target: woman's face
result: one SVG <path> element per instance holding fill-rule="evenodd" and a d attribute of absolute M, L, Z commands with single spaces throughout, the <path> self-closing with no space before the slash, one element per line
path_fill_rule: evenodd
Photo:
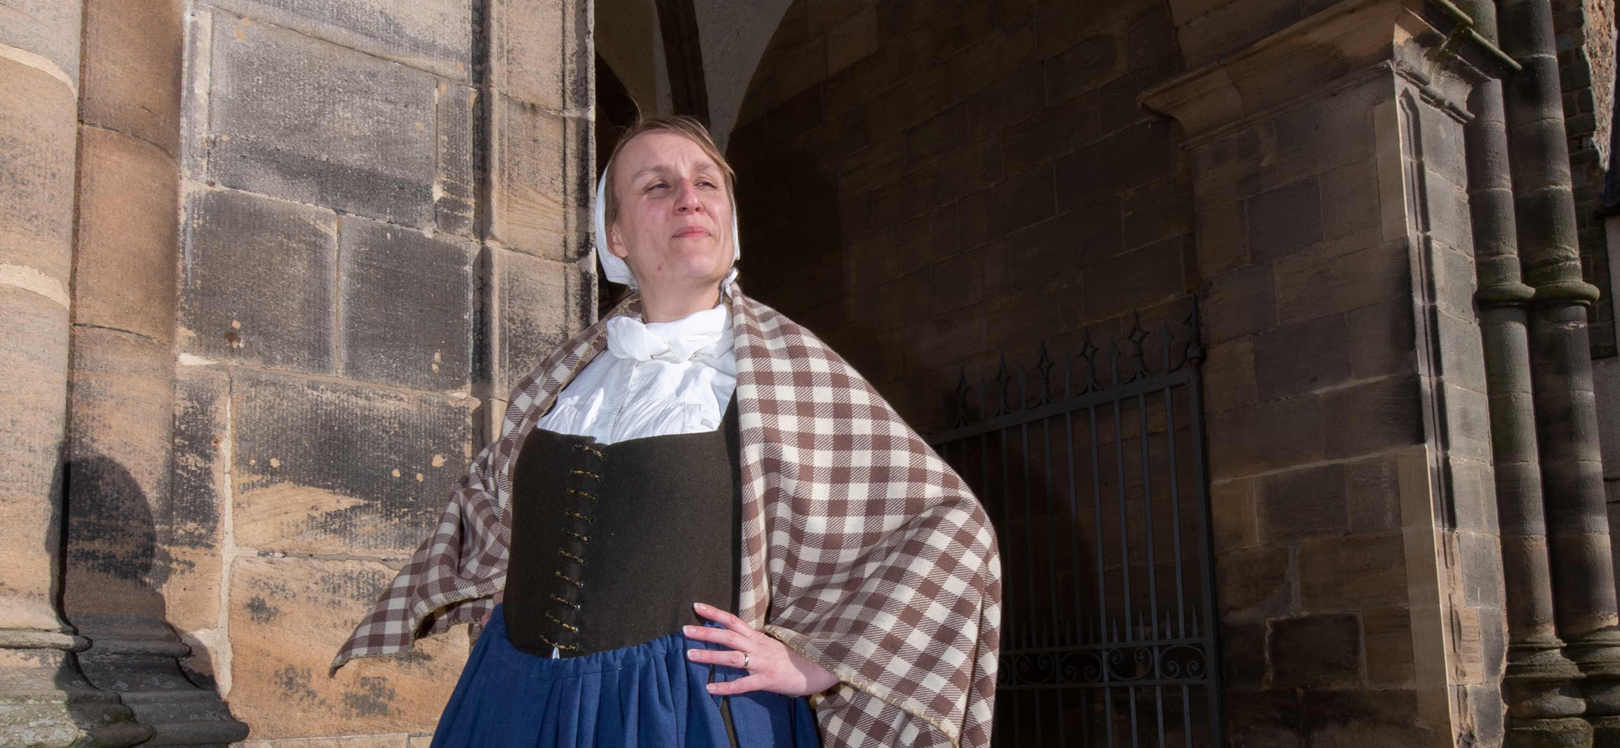
<path fill-rule="evenodd" d="M 732 208 L 721 170 L 694 141 L 674 133 L 658 131 L 641 134 L 621 149 L 615 160 L 613 181 L 618 197 L 618 215 L 608 232 L 609 250 L 625 260 L 643 289 L 672 289 L 718 283 L 731 267 L 733 255 Z"/>

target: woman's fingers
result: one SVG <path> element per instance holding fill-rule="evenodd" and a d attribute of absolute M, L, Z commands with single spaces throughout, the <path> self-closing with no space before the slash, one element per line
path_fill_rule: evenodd
<path fill-rule="evenodd" d="M 722 609 L 702 603 L 694 603 L 694 608 L 699 615 L 722 624 L 730 630 L 746 636 L 754 635 L 755 631 L 740 618 Z"/>
<path fill-rule="evenodd" d="M 694 662 L 727 666 L 740 669 L 744 666 L 745 653 L 734 650 L 712 650 L 693 648 L 688 651 L 688 658 Z M 754 662 L 749 662 L 751 667 L 760 663 Z"/>
<path fill-rule="evenodd" d="M 768 680 L 765 674 L 753 674 L 733 681 L 714 682 L 707 685 L 708 692 L 715 695 L 729 696 L 741 694 L 759 690 L 768 690 Z"/>
<path fill-rule="evenodd" d="M 751 639 L 729 630 L 703 626 L 687 626 L 683 628 L 683 633 L 689 638 L 714 643 L 731 649 L 752 651 Z"/>

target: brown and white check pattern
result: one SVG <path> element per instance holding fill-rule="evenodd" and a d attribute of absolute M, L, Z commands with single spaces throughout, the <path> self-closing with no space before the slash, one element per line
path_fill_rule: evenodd
<path fill-rule="evenodd" d="M 851 366 L 807 330 L 731 286 L 743 490 L 740 616 L 839 677 L 840 684 L 812 700 L 827 748 L 900 745 L 978 748 L 989 745 L 998 656 L 1001 595 L 999 555 L 989 518 L 960 477 L 934 453 Z M 497 441 L 483 450 L 469 467 L 435 528 L 357 628 L 332 663 L 333 673 L 351 658 L 405 652 L 416 639 L 480 617 L 494 606 L 490 596 L 504 586 L 509 544 L 509 466 L 525 438 L 568 381 L 605 347 L 605 321 L 617 315 L 641 313 L 634 294 L 600 321 L 556 350 L 516 387 Z"/>

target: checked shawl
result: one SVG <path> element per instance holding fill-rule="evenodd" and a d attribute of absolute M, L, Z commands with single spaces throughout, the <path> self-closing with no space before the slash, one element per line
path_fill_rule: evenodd
<path fill-rule="evenodd" d="M 855 370 L 809 331 L 742 293 L 735 284 L 728 289 L 733 317 L 743 489 L 740 617 L 838 676 L 840 684 L 812 698 L 825 746 L 839 748 L 891 745 L 979 748 L 989 745 L 999 647 L 1001 596 L 999 553 L 989 518 L 960 477 L 936 455 Z M 479 619 L 494 606 L 490 596 L 504 587 L 510 540 L 509 465 L 558 392 L 606 346 L 606 320 L 621 314 L 640 314 L 639 298 L 634 293 L 601 320 L 554 351 L 514 391 L 497 440 L 481 451 L 456 487 L 435 528 L 336 655 L 331 672 L 353 658 L 408 651 L 415 639 Z"/>

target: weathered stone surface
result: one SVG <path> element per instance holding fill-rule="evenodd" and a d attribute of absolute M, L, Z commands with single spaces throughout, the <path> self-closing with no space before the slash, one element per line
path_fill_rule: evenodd
<path fill-rule="evenodd" d="M 68 360 L 68 309 L 44 297 L 7 285 L 0 285 L 0 323 L 12 344 L 0 348 L 0 363 L 10 382 L 0 390 L 0 454 L 6 454 L 4 469 L 0 469 L 0 528 L 5 528 L 0 548 L 0 578 L 6 582 L 0 589 L 0 628 L 58 629 L 60 625 L 54 612 L 53 575 L 59 551 L 56 510 L 51 500 L 60 486 Z"/>
<path fill-rule="evenodd" d="M 496 328 L 492 344 L 494 372 L 489 373 L 497 393 L 504 397 L 516 382 L 531 371 L 556 345 L 560 344 L 583 316 L 580 311 L 584 303 L 594 304 L 594 296 L 588 300 L 581 292 L 582 285 L 577 266 L 562 264 L 496 248 L 487 248 L 494 281 L 488 286 L 497 293 L 491 318 Z"/>
<path fill-rule="evenodd" d="M 237 372 L 232 400 L 234 533 L 237 545 L 261 550 L 369 554 L 390 557 L 409 556 L 436 520 L 472 450 L 472 399 L 432 396 L 248 372 Z"/>
<path fill-rule="evenodd" d="M 1221 274 L 1210 283 L 1206 302 L 1202 305 L 1205 330 L 1211 343 L 1219 343 L 1249 335 L 1271 328 L 1277 324 L 1276 299 L 1277 293 L 1272 264 L 1260 264 Z"/>
<path fill-rule="evenodd" d="M 17 48 L 44 57 L 56 66 L 62 75 L 75 82 L 80 79 L 80 39 L 82 16 L 82 0 L 4 0 L 0 7 L 7 20 L 0 32 L 0 44 Z M 3 152 L 13 153 L 8 149 Z"/>
<path fill-rule="evenodd" d="M 178 154 L 182 59 L 184 28 L 182 17 L 184 3 L 173 0 L 90 0 L 84 3 L 81 121 L 113 130 L 147 141 L 172 158 Z"/>
<path fill-rule="evenodd" d="M 214 18 L 209 96 L 210 129 L 207 140 L 207 177 L 223 185 L 414 226 L 432 226 L 434 209 L 436 80 L 431 75 L 281 29 L 218 13 Z"/>
<path fill-rule="evenodd" d="M 1267 672 L 1266 655 L 1267 624 L 1263 621 L 1231 622 L 1223 621 L 1219 631 L 1221 647 L 1220 657 L 1225 686 L 1236 688 L 1256 688 L 1262 685 Z"/>
<path fill-rule="evenodd" d="M 229 500 L 229 451 L 222 448 L 229 437 L 230 378 L 220 366 L 180 366 L 175 369 L 171 490 L 169 551 L 178 563 L 174 564 L 164 592 L 169 620 L 181 633 L 214 627 L 218 623 L 220 574 L 219 558 L 220 518 L 224 502 Z"/>
<path fill-rule="evenodd" d="M 1314 176 L 1256 195 L 1247 202 L 1249 246 L 1251 261 L 1258 262 L 1274 260 L 1316 243 L 1323 238 L 1321 218 L 1321 201 L 1318 182 Z"/>
<path fill-rule="evenodd" d="M 473 171 L 473 112 L 478 103 L 478 92 L 474 89 L 441 82 L 437 89 L 436 131 L 438 154 L 436 174 L 435 224 L 439 230 L 467 237 L 473 237 L 476 198 Z"/>
<path fill-rule="evenodd" d="M 1313 394 L 1210 415 L 1208 422 L 1211 478 L 1215 480 L 1254 474 L 1270 469 L 1283 468 L 1323 459 L 1323 421 L 1319 402 Z"/>
<path fill-rule="evenodd" d="M 350 663 L 329 680 L 327 670 L 333 656 L 385 585 L 394 577 L 396 570 L 375 562 L 243 557 L 232 564 L 229 621 L 233 639 L 231 706 L 234 716 L 250 725 L 255 739 L 353 734 L 431 731 L 455 684 L 469 647 L 463 626 L 418 642 L 411 653 L 383 659 L 363 659 Z"/>
<path fill-rule="evenodd" d="M 1287 615 L 1294 610 L 1293 580 L 1289 548 L 1284 545 L 1271 545 L 1250 549 L 1233 549 L 1224 551 L 1217 566 L 1218 577 L 1217 594 L 1222 619 L 1227 621 L 1250 620 L 1264 620 Z"/>
<path fill-rule="evenodd" d="M 379 57 L 399 62 L 454 80 L 469 80 L 473 24 L 470 0 L 424 0 L 408 3 L 396 3 L 383 0 L 211 0 L 210 4 L 259 21 L 264 21 Z"/>
<path fill-rule="evenodd" d="M 1259 542 L 1256 508 L 1255 481 L 1251 478 L 1241 478 L 1210 485 L 1210 518 L 1216 553 L 1224 553 L 1229 549 L 1250 547 Z"/>
<path fill-rule="evenodd" d="M 1187 265 L 1191 260 L 1193 242 L 1189 236 L 1176 236 L 1119 256 L 1100 261 L 1085 270 L 1085 305 L 1086 319 L 1093 320 L 1124 313 L 1133 309 L 1151 305 L 1178 296 L 1187 290 Z"/>
<path fill-rule="evenodd" d="M 1303 468 L 1265 475 L 1257 479 L 1256 504 L 1260 537 L 1263 542 L 1287 542 L 1316 536 L 1341 534 L 1349 528 L 1343 465 L 1331 464 Z"/>
<path fill-rule="evenodd" d="M 1330 391 L 1322 396 L 1322 415 L 1324 423 L 1335 424 L 1335 428 L 1324 431 L 1325 455 L 1330 458 L 1353 457 L 1424 442 L 1419 383 L 1415 377 L 1390 377 Z"/>
<path fill-rule="evenodd" d="M 96 614 L 142 615 L 163 620 L 163 601 L 158 590 L 167 580 L 172 561 L 165 548 L 170 526 L 170 456 L 172 445 L 172 356 L 167 347 L 143 336 L 102 328 L 74 326 L 67 473 L 64 608 L 69 616 Z"/>
<path fill-rule="evenodd" d="M 588 119 L 557 116 L 525 102 L 502 96 L 493 105 L 495 136 L 490 155 L 490 234 L 507 248 L 552 260 L 566 260 L 578 257 L 585 246 L 585 237 L 590 231 L 589 197 L 594 191 L 592 166 L 582 154 L 592 153 L 592 127 Z"/>
<path fill-rule="evenodd" d="M 1415 372 L 1415 349 L 1414 307 L 1411 298 L 1398 298 L 1353 310 L 1346 314 L 1346 325 L 1351 333 L 1347 343 L 1353 378 L 1366 379 L 1380 376 Z"/>
<path fill-rule="evenodd" d="M 553 112 L 578 116 L 587 113 L 594 104 L 590 97 L 594 58 L 590 36 L 592 3 L 578 0 L 511 0 L 491 5 L 491 81 L 501 94 Z M 585 127 L 586 153 L 590 153 L 590 126 Z M 567 161 L 583 160 L 587 157 L 563 158 Z M 552 149 L 535 149 L 545 153 L 556 154 Z"/>
<path fill-rule="evenodd" d="M 1343 312 L 1402 297 L 1410 298 L 1411 280 L 1409 258 L 1405 239 L 1379 244 L 1375 230 L 1320 244 L 1275 262 L 1274 270 L 1278 293 L 1278 318 L 1284 323 L 1306 320 L 1328 314 Z"/>
<path fill-rule="evenodd" d="M 1274 620 L 1270 622 L 1270 652 L 1272 667 L 1272 686 L 1280 688 L 1302 688 L 1343 686 L 1354 684 L 1360 677 L 1362 643 L 1359 623 L 1355 615 L 1338 614 Z"/>
<path fill-rule="evenodd" d="M 1337 385 L 1349 379 L 1351 368 L 1346 342 L 1349 335 L 1343 317 L 1331 316 L 1285 326 L 1259 334 L 1255 340 L 1255 368 L 1259 399 L 1266 400 L 1288 397 Z"/>
<path fill-rule="evenodd" d="M 473 271 L 474 247 L 454 238 L 436 238 L 361 218 L 343 218 L 339 224 L 341 353 L 344 377 L 430 390 L 446 391 L 466 388 L 470 373 L 475 285 Z"/>
<path fill-rule="evenodd" d="M 1378 535 L 1360 535 L 1335 538 L 1315 538 L 1300 543 L 1299 557 L 1301 598 L 1306 612 L 1349 610 L 1405 605 L 1408 599 L 1406 565 L 1401 535 L 1397 532 Z"/>
<path fill-rule="evenodd" d="M 122 133 L 89 126 L 81 128 L 81 166 L 79 180 L 79 223 L 74 276 L 75 322 L 131 331 L 168 345 L 174 330 L 176 220 L 178 189 L 175 163 L 153 145 Z"/>
<path fill-rule="evenodd" d="M 1204 365 L 1205 413 L 1220 413 L 1234 408 L 1252 405 L 1258 402 L 1254 355 L 1253 338 L 1242 338 L 1209 347 Z"/>
<path fill-rule="evenodd" d="M 1366 646 L 1367 676 L 1370 684 L 1377 686 L 1393 686 L 1410 685 L 1414 678 L 1413 641 L 1411 627 L 1411 612 L 1405 607 L 1362 610 L 1361 617 Z"/>
<path fill-rule="evenodd" d="M 8 154 L 0 163 L 0 189 L 4 189 L 0 209 L 0 283 L 43 293 L 63 306 L 67 306 L 73 230 L 73 202 L 76 161 L 76 97 L 66 82 L 9 58 L 0 58 L 0 153 Z M 55 14 L 56 3 L 30 1 L 29 5 L 41 5 L 35 12 Z M 73 70 L 77 70 L 77 53 L 73 55 Z M 77 7 L 76 2 L 59 7 Z M 77 39 L 77 23 L 72 32 Z"/>
<path fill-rule="evenodd" d="M 229 191 L 206 191 L 195 194 L 187 207 L 181 275 L 181 350 L 212 359 L 245 362 L 276 368 L 316 373 L 330 372 L 333 366 L 333 284 L 335 280 L 336 217 L 330 211 Z"/>
<path fill-rule="evenodd" d="M 1350 532 L 1357 534 L 1382 532 L 1399 528 L 1402 523 L 1396 461 L 1388 456 L 1375 456 L 1345 464 L 1346 496 L 1350 520 Z"/>

